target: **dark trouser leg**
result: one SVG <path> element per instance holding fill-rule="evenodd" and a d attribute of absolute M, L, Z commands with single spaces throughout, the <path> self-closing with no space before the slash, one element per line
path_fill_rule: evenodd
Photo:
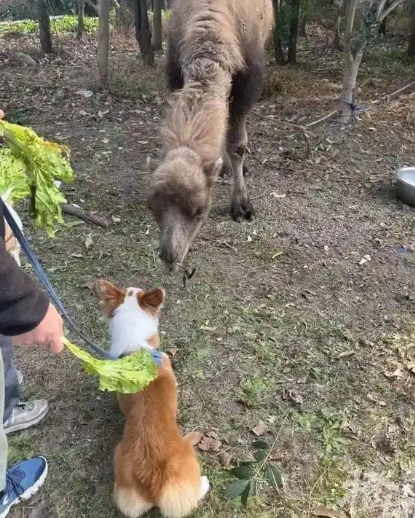
<path fill-rule="evenodd" d="M 19 402 L 21 397 L 21 391 L 16 370 L 13 363 L 14 348 L 10 338 L 0 335 L 0 346 L 4 369 L 5 398 L 4 409 L 3 422 L 7 421 L 13 410 Z"/>
<path fill-rule="evenodd" d="M 3 362 L 0 354 L 0 492 L 4 490 L 6 485 L 6 479 L 7 457 L 7 438 L 3 428 L 3 420 L 4 398 L 4 373 Z"/>

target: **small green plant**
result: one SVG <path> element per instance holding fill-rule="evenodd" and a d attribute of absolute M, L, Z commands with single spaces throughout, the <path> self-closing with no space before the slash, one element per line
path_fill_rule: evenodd
<path fill-rule="evenodd" d="M 319 434 L 318 441 L 323 445 L 323 451 L 320 457 L 324 463 L 330 463 L 343 454 L 346 446 L 350 441 L 341 435 L 346 419 L 345 412 L 340 413 L 330 409 L 323 409 L 316 415 L 305 414 L 298 416 L 297 421 L 302 428 L 310 432 L 314 431 Z"/>
<path fill-rule="evenodd" d="M 262 400 L 263 394 L 266 388 L 266 384 L 261 376 L 254 376 L 253 378 L 249 378 L 241 382 L 240 386 L 242 390 L 243 394 L 241 400 L 248 406 L 255 406 L 259 404 Z"/>
<path fill-rule="evenodd" d="M 275 446 L 276 439 L 270 448 L 264 440 L 258 440 L 253 442 L 252 446 L 254 450 L 254 461 L 240 461 L 237 466 L 229 470 L 236 478 L 227 489 L 226 493 L 226 497 L 230 499 L 235 499 L 240 497 L 242 503 L 245 507 L 250 497 L 256 496 L 261 485 L 267 484 L 273 489 L 277 491 L 283 489 L 283 480 L 281 474 L 271 459 L 272 452 Z"/>

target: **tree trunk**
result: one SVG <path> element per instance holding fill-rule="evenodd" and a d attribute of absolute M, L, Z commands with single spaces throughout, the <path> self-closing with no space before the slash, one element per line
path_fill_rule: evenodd
<path fill-rule="evenodd" d="M 384 18 L 381 22 L 379 26 L 378 31 L 379 35 L 385 36 L 386 34 L 386 18 Z"/>
<path fill-rule="evenodd" d="M 98 44 L 98 65 L 101 84 L 102 86 L 106 85 L 108 77 L 108 67 L 109 45 L 109 32 L 110 8 L 111 0 L 100 0 L 99 5 L 99 21 Z"/>
<path fill-rule="evenodd" d="M 292 0 L 292 5 L 291 18 L 289 30 L 288 55 L 288 63 L 294 65 L 296 64 L 297 41 L 299 22 L 300 0 Z"/>
<path fill-rule="evenodd" d="M 274 31 L 274 55 L 276 64 L 282 66 L 286 66 L 287 62 L 285 58 L 281 40 L 276 33 L 275 29 Z"/>
<path fill-rule="evenodd" d="M 77 15 L 78 15 L 77 36 L 78 39 L 81 39 L 85 29 L 84 24 L 84 18 L 85 0 L 78 0 L 78 11 Z"/>
<path fill-rule="evenodd" d="M 39 27 L 39 31 L 41 47 L 44 53 L 47 54 L 53 53 L 52 43 L 50 31 L 50 20 L 46 2 L 46 0 L 38 0 L 38 7 Z"/>
<path fill-rule="evenodd" d="M 277 65 L 283 66 L 287 64 L 284 54 L 279 28 L 280 28 L 279 23 L 279 0 L 273 0 L 274 14 L 274 26 L 273 33 L 274 53 L 275 61 Z"/>
<path fill-rule="evenodd" d="M 336 27 L 335 31 L 334 31 L 332 43 L 333 50 L 341 50 L 341 32 L 340 27 L 341 21 L 341 17 L 339 16 L 337 20 Z"/>
<path fill-rule="evenodd" d="M 146 0 L 136 0 L 135 11 L 135 21 L 136 37 L 144 63 L 149 66 L 154 66 L 154 54 L 151 42 L 151 33 L 149 24 Z"/>
<path fill-rule="evenodd" d="M 133 11 L 130 8 L 129 2 L 125 0 L 119 0 L 120 8 L 121 9 L 117 9 L 116 14 L 116 26 L 120 28 L 122 33 L 126 36 L 128 36 L 130 29 L 133 25 L 132 20 L 132 15 Z"/>
<path fill-rule="evenodd" d="M 307 38 L 306 29 L 307 20 L 305 16 L 302 16 L 300 21 L 299 28 L 299 36 L 302 37 Z"/>
<path fill-rule="evenodd" d="M 153 49 L 157 51 L 162 51 L 162 0 L 154 0 L 153 19 Z"/>
<path fill-rule="evenodd" d="M 408 55 L 411 57 L 415 57 L 415 9 L 414 12 L 412 16 L 411 33 L 408 46 Z"/>
<path fill-rule="evenodd" d="M 98 12 L 98 9 L 96 4 L 96 0 L 86 0 L 84 7 L 84 15 L 89 17 L 93 17 L 97 16 Z"/>
<path fill-rule="evenodd" d="M 343 87 L 338 106 L 339 120 L 344 123 L 349 122 L 352 117 L 355 106 L 355 96 L 357 77 L 364 50 L 364 45 L 354 55 L 349 47 L 346 51 L 346 67 L 343 82 Z"/>

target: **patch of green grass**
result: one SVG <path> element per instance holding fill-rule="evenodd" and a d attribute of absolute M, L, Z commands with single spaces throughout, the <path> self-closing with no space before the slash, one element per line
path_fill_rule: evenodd
<path fill-rule="evenodd" d="M 413 74 L 415 70 L 415 63 L 413 59 L 409 57 L 403 49 L 378 46 L 368 49 L 364 56 L 362 63 L 368 67 L 373 68 L 381 74 L 385 74 L 398 77 L 408 74 Z"/>
<path fill-rule="evenodd" d="M 33 449 L 33 443 L 32 439 L 33 433 L 30 431 L 23 431 L 19 433 L 10 437 L 8 441 L 8 462 L 10 466 L 16 463 L 30 458 L 36 454 Z"/>

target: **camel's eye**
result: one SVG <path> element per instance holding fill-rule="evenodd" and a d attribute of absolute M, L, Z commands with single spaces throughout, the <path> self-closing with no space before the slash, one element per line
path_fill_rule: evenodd
<path fill-rule="evenodd" d="M 200 208 L 196 210 L 195 213 L 195 217 L 197 218 L 201 217 L 203 213 L 203 209 Z"/>

